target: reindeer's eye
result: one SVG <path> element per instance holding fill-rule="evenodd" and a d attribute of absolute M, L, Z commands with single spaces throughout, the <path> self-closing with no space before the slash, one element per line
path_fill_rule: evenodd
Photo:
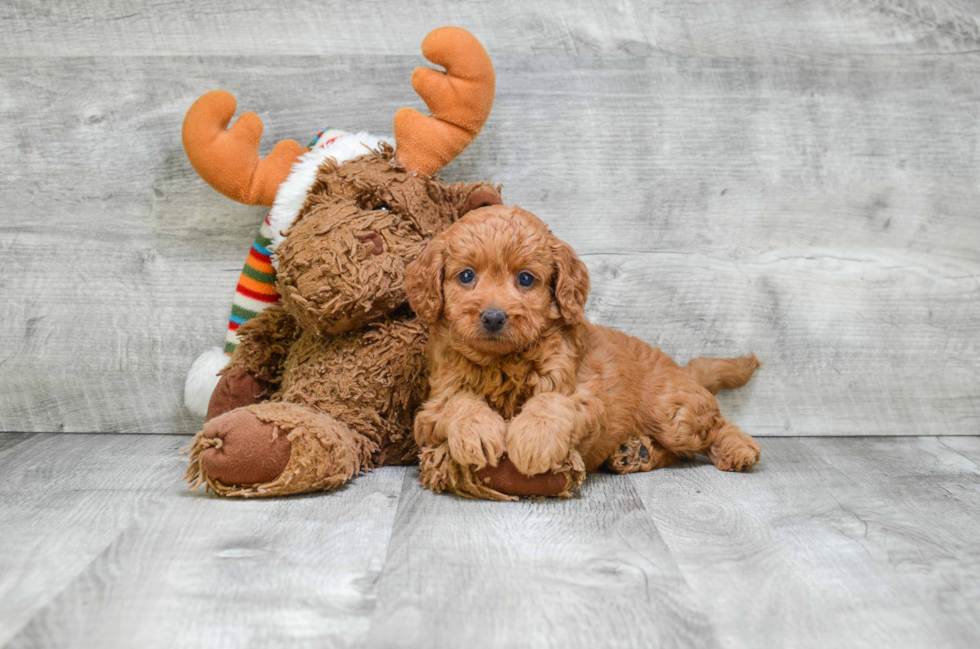
<path fill-rule="evenodd" d="M 457 277 L 460 283 L 464 285 L 468 285 L 472 284 L 475 280 L 475 272 L 471 269 L 467 268 L 460 272 Z"/>
<path fill-rule="evenodd" d="M 517 281 L 520 286 L 524 288 L 529 288 L 534 285 L 535 279 L 533 275 L 526 271 L 521 271 L 517 277 Z"/>
<path fill-rule="evenodd" d="M 373 208 L 375 210 L 383 210 L 390 211 L 390 209 L 387 203 L 383 202 Z"/>

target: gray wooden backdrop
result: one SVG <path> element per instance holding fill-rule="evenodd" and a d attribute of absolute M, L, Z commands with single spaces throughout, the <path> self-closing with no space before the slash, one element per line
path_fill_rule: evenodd
<path fill-rule="evenodd" d="M 197 353 L 220 342 L 237 277 L 264 210 L 235 204 L 206 187 L 187 163 L 179 139 L 182 116 L 197 95 L 224 87 L 267 122 L 262 152 L 283 137 L 305 142 L 325 125 L 387 133 L 400 105 L 422 106 L 408 83 L 425 32 L 446 23 L 468 28 L 482 40 L 497 66 L 498 92 L 493 113 L 478 141 L 443 173 L 445 178 L 502 182 L 505 200 L 535 211 L 582 254 L 593 276 L 589 317 L 642 337 L 679 359 L 756 351 L 766 364 L 747 389 L 723 397 L 723 408 L 756 435 L 975 434 L 980 420 L 980 33 L 980 4 L 972 0 L 713 0 L 403 3 L 380 0 L 353 2 L 52 2 L 6 1 L 0 13 L 0 431 L 193 433 L 201 423 L 182 409 L 182 379 Z"/>

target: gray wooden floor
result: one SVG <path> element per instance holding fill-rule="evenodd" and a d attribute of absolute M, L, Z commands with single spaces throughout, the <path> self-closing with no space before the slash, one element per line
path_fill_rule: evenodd
<path fill-rule="evenodd" d="M 385 468 L 358 479 L 338 493 L 274 500 L 233 501 L 187 492 L 179 482 L 183 436 L 0 434 L 0 646 L 13 647 L 422 647 L 552 646 L 557 647 L 976 647 L 980 626 L 980 437 L 764 439 L 762 465 L 748 475 L 722 473 L 703 462 L 632 476 L 592 475 L 576 500 L 494 504 L 435 495 L 417 485 L 415 468 Z"/>

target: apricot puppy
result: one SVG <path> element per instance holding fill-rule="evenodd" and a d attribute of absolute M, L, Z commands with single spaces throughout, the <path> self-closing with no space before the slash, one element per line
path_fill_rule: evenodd
<path fill-rule="evenodd" d="M 746 384 L 759 364 L 754 355 L 732 359 L 695 359 L 682 368 L 660 350 L 621 332 L 592 324 L 582 317 L 589 290 L 588 270 L 569 245 L 555 238 L 538 217 L 518 207 L 497 205 L 475 209 L 432 240 L 406 271 L 405 288 L 412 308 L 429 326 L 430 395 L 415 418 L 414 433 L 421 451 L 420 468 L 423 484 L 436 491 L 450 490 L 468 496 L 502 499 L 520 495 L 568 495 L 581 484 L 585 473 L 603 467 L 622 473 L 651 470 L 703 452 L 722 470 L 744 471 L 759 461 L 760 448 L 756 441 L 720 415 L 714 393 Z"/>

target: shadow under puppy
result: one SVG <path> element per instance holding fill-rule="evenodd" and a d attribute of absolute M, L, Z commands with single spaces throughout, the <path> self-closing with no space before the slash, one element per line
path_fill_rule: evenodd
<path fill-rule="evenodd" d="M 703 452 L 721 470 L 745 471 L 758 461 L 761 449 L 754 439 L 721 416 L 714 393 L 746 384 L 760 363 L 754 355 L 732 359 L 697 358 L 682 368 L 659 349 L 626 334 L 587 322 L 583 315 L 589 289 L 588 269 L 568 244 L 556 238 L 539 218 L 520 207 L 497 205 L 474 210 L 432 240 L 406 271 L 405 288 L 412 308 L 429 326 L 430 397 L 415 416 L 414 433 L 420 452 L 421 482 L 432 490 L 493 499 L 527 495 L 569 496 L 582 482 L 586 473 L 603 467 L 621 473 L 653 470 Z"/>

